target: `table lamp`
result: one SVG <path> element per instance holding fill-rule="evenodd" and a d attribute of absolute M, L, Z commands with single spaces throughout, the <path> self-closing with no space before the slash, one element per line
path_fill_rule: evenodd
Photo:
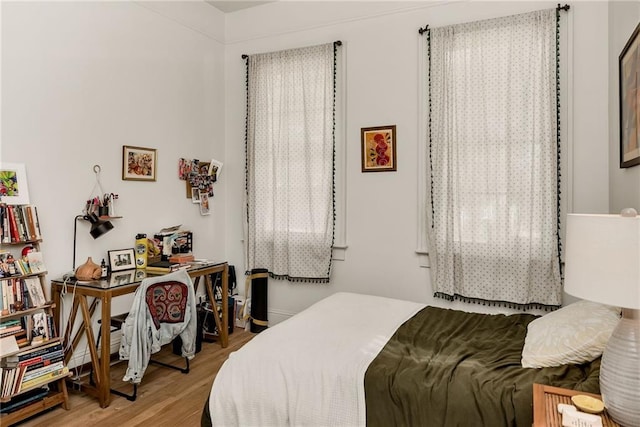
<path fill-rule="evenodd" d="M 567 221 L 564 288 L 566 292 L 577 297 L 604 304 L 622 308 L 622 318 L 610 337 L 602 356 L 600 375 L 600 389 L 605 406 L 610 415 L 615 421 L 624 426 L 640 426 L 640 243 L 640 217 L 634 209 L 627 208 L 619 215 L 569 214 Z"/>
<path fill-rule="evenodd" d="M 105 220 L 101 219 L 94 213 L 90 213 L 85 215 L 77 215 L 74 220 L 73 259 L 73 270 L 75 270 L 76 252 L 76 247 L 77 225 L 78 220 L 88 220 L 91 224 L 90 235 L 95 239 L 105 234 L 109 231 L 114 228 L 113 224 L 109 220 Z"/>

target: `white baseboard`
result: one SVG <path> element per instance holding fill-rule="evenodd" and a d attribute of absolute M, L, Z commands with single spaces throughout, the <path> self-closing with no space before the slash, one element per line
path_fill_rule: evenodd
<path fill-rule="evenodd" d="M 272 310 L 268 310 L 268 318 L 269 326 L 273 326 L 293 316 L 295 313 L 288 312 L 280 310 L 274 309 Z"/>

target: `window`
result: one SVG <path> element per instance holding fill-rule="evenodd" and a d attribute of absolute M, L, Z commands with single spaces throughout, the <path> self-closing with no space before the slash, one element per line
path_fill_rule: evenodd
<path fill-rule="evenodd" d="M 336 203 L 335 197 L 336 145 L 336 107 L 337 43 L 248 56 L 247 61 L 247 148 L 246 159 L 247 207 L 247 235 L 245 240 L 248 268 L 267 268 L 273 277 L 296 281 L 328 282 L 330 276 L 332 251 L 336 229 L 335 225 Z"/>
<path fill-rule="evenodd" d="M 424 149 L 426 185 L 423 216 L 425 242 L 428 246 L 435 296 L 472 302 L 489 301 L 519 308 L 561 305 L 560 247 L 560 176 L 561 160 L 559 124 L 560 110 L 557 83 L 560 74 L 556 57 L 559 37 L 556 26 L 558 11 L 548 10 L 489 20 L 432 29 L 427 31 L 428 62 L 425 70 L 428 120 L 427 135 Z"/>

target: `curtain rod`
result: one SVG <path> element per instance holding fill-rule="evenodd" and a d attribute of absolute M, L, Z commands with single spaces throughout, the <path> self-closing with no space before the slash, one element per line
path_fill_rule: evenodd
<path fill-rule="evenodd" d="M 559 2 L 556 9 L 557 11 L 564 10 L 562 11 L 567 11 L 570 9 L 570 5 L 566 4 L 562 6 L 561 5 Z M 419 28 L 417 32 L 421 35 L 425 33 L 429 29 L 429 25 L 427 25 L 423 28 Z"/>
<path fill-rule="evenodd" d="M 335 46 L 340 46 L 342 45 L 342 41 L 340 40 L 338 40 L 333 42 Z M 249 56 L 250 55 L 244 54 L 241 55 L 242 59 L 247 59 Z"/>

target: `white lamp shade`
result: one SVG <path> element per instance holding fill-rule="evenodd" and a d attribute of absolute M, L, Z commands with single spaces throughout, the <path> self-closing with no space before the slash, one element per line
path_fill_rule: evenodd
<path fill-rule="evenodd" d="M 624 217 L 617 215 L 569 214 L 567 221 L 564 288 L 566 292 L 577 297 L 613 306 L 640 310 L 640 216 Z"/>

